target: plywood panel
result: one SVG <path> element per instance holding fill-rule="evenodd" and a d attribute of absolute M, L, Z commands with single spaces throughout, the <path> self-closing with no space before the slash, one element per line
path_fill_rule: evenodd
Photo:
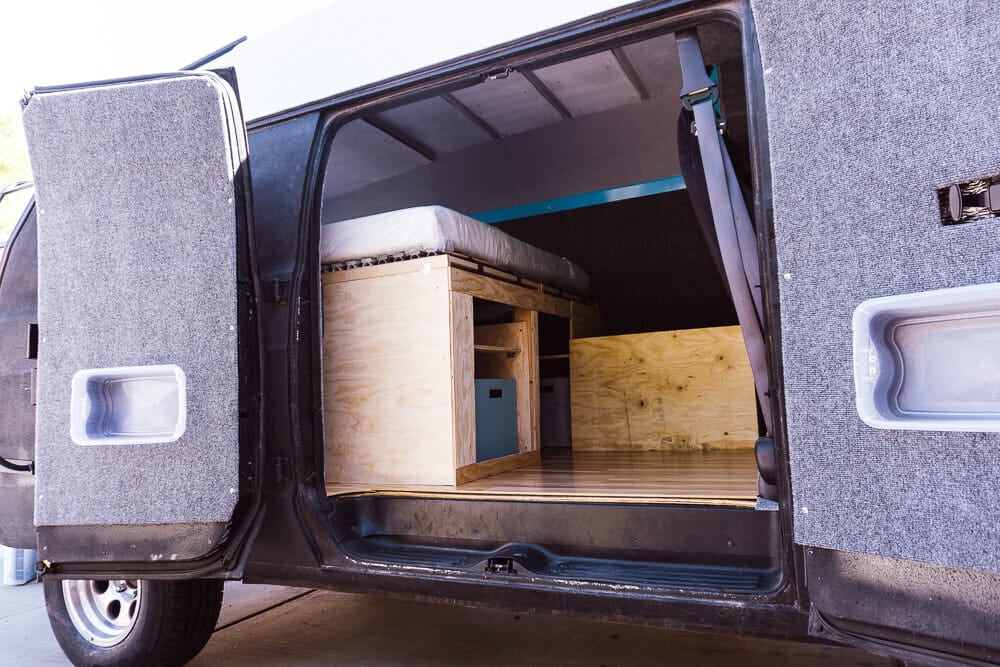
<path fill-rule="evenodd" d="M 528 452 L 521 452 L 507 456 L 496 458 L 462 467 L 455 471 L 456 484 L 460 485 L 487 477 L 510 471 L 533 463 L 537 464 L 540 459 L 540 452 L 537 450 Z"/>
<path fill-rule="evenodd" d="M 745 447 L 757 437 L 757 420 L 753 381 L 739 326 L 570 340 L 572 434 L 574 450 L 675 450 Z"/>
<path fill-rule="evenodd" d="M 331 482 L 454 484 L 455 463 L 453 407 L 452 330 L 447 267 L 382 277 L 372 280 L 337 282 L 333 273 L 324 275 L 324 381 L 326 476 Z"/>
<path fill-rule="evenodd" d="M 475 422 L 475 369 L 473 313 L 473 296 L 452 292 L 450 296 L 451 304 L 453 399 L 452 413 L 454 422 L 455 464 L 457 468 L 476 463 Z"/>
<path fill-rule="evenodd" d="M 520 443 L 520 452 L 540 450 L 540 390 L 539 331 L 539 318 L 537 310 L 515 309 L 514 320 L 526 327 L 523 336 L 525 372 L 528 382 L 526 395 L 518 394 L 518 410 L 527 416 L 526 423 L 519 418 L 519 431 L 524 437 Z"/>
<path fill-rule="evenodd" d="M 506 283 L 475 273 L 457 268 L 452 268 L 452 289 L 489 301 L 542 312 L 563 317 L 570 317 L 571 301 L 539 291 Z"/>

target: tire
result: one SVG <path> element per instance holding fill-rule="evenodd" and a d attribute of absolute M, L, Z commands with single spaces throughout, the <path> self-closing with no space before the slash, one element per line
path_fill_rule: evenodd
<path fill-rule="evenodd" d="M 217 622 L 221 607 L 224 581 L 219 580 L 167 581 L 139 580 L 62 580 L 45 579 L 43 585 L 49 620 L 58 643 L 71 662 L 76 666 L 139 665 L 170 667 L 183 664 L 194 657 L 206 644 Z"/>

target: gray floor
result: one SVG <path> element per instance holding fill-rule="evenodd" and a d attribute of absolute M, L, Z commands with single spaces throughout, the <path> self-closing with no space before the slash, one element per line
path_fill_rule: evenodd
<path fill-rule="evenodd" d="M 697 635 L 587 621 L 382 599 L 376 597 L 270 586 L 254 586 L 229 583 L 218 628 L 204 651 L 191 664 L 197 666 L 278 665 L 287 666 L 325 665 L 378 666 L 514 665 L 647 666 L 677 665 L 762 667 L 799 666 L 890 666 L 893 662 L 854 650 L 780 642 Z M 16 587 L 0 585 L 0 665 L 68 665 L 49 629 L 39 583 Z"/>

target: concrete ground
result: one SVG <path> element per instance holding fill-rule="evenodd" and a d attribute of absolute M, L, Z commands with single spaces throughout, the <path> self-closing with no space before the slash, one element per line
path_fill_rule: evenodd
<path fill-rule="evenodd" d="M 525 665 L 559 665 L 592 667 L 674 665 L 762 667 L 891 666 L 893 661 L 850 649 L 783 642 L 699 635 L 589 621 L 401 601 L 325 591 L 228 583 L 222 613 L 215 635 L 191 665 L 216 667 L 254 665 L 311 666 L 321 665 L 380 666 Z M 40 583 L 0 587 L 0 665 L 68 665 L 49 628 Z"/>

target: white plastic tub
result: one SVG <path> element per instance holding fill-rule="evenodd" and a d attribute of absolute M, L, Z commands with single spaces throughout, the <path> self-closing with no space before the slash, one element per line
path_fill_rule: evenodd
<path fill-rule="evenodd" d="M 854 369 L 858 414 L 867 425 L 882 429 L 1000 432 L 1000 284 L 993 283 L 871 299 L 858 306 L 853 317 Z"/>
<path fill-rule="evenodd" d="M 71 395 L 71 437 L 74 443 L 81 445 L 168 443 L 178 440 L 186 429 L 186 378 L 182 369 L 175 365 L 155 365 L 81 370 L 73 375 Z"/>

